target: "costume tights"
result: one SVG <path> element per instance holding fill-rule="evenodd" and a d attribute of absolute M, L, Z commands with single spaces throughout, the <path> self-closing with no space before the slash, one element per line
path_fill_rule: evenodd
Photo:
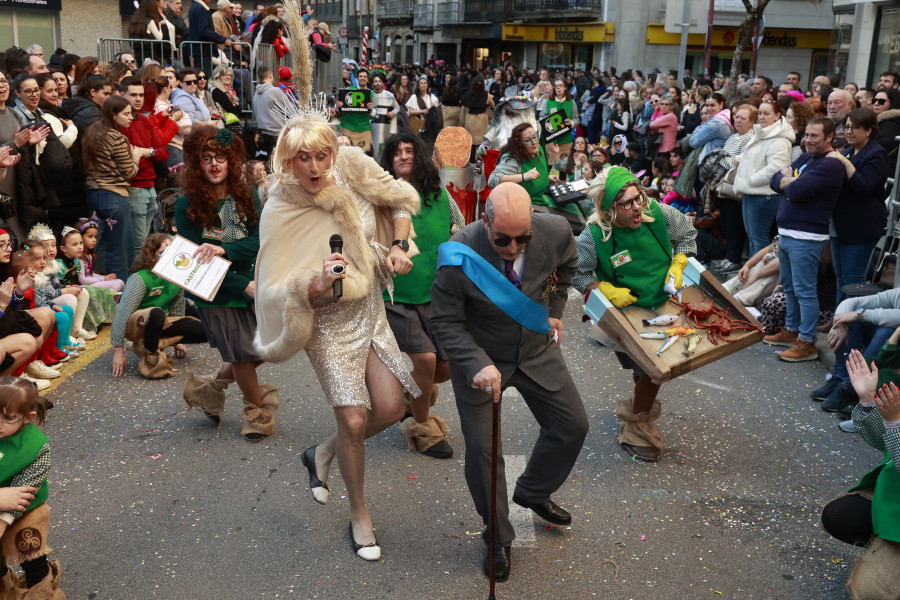
<path fill-rule="evenodd" d="M 856 494 L 850 494 L 836 499 L 828 503 L 824 508 L 822 514 L 822 524 L 827 533 L 839 540 L 849 544 L 864 547 L 874 533 L 872 521 L 872 501 Z"/>
<path fill-rule="evenodd" d="M 207 336 L 200 321 L 193 319 L 179 319 L 171 324 L 165 331 L 166 337 L 184 336 L 180 342 L 189 344 L 196 343 L 203 343 L 207 341 Z M 166 313 L 161 308 L 152 308 L 144 328 L 144 346 L 149 352 L 154 353 L 158 350 L 159 342 L 166 320 Z"/>
<path fill-rule="evenodd" d="M 25 574 L 27 586 L 30 588 L 44 579 L 49 574 L 49 564 L 46 556 L 42 556 L 31 560 L 23 562 L 21 566 Z M 4 577 L 8 570 L 5 560 L 0 565 L 0 577 Z"/>

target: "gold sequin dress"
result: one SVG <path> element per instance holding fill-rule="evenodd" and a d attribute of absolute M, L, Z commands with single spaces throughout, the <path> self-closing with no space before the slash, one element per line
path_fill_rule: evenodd
<path fill-rule="evenodd" d="M 354 193 L 367 240 L 374 255 L 377 272 L 372 291 L 367 297 L 355 301 L 332 303 L 330 293 L 314 302 L 315 310 L 312 335 L 305 349 L 329 403 L 334 407 L 349 406 L 363 406 L 371 410 L 371 403 L 365 383 L 366 364 L 370 348 L 374 348 L 380 359 L 414 398 L 422 395 L 403 362 L 401 353 L 387 320 L 382 295 L 385 286 L 391 286 L 391 277 L 383 263 L 389 249 L 373 241 L 375 230 L 375 214 L 373 205 Z M 338 184 L 350 189 L 336 167 L 333 175 Z M 395 218 L 410 217 L 404 211 L 396 211 L 391 215 Z"/>

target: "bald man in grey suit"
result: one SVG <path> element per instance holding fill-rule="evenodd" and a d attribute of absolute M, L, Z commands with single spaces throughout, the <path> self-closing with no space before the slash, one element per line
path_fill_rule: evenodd
<path fill-rule="evenodd" d="M 577 253 L 569 225 L 563 217 L 532 213 L 529 195 L 518 183 L 503 183 L 491 192 L 482 222 L 471 223 L 451 239 L 468 247 L 506 276 L 527 298 L 549 309 L 549 335 L 522 326 L 487 297 L 458 266 L 439 267 L 432 291 L 432 315 L 430 321 L 435 338 L 447 352 L 452 381 L 466 446 L 465 477 L 475 505 L 486 526 L 483 539 L 489 541 L 492 401 L 499 401 L 502 389 L 511 386 L 519 390 L 541 429 L 525 470 L 517 481 L 512 501 L 530 509 L 549 522 L 563 525 L 572 522 L 569 514 L 549 498 L 569 476 L 589 427 L 584 407 L 561 353 L 562 317 L 569 288 L 577 266 Z M 505 481 L 501 475 L 497 487 L 498 546 L 496 553 L 496 581 L 506 580 L 510 570 L 510 546 L 516 534 L 510 522 Z M 501 448 L 498 459 L 498 473 L 505 473 Z M 514 290 L 512 296 L 527 304 L 527 300 Z M 485 556 L 484 569 L 488 574 L 489 557 Z"/>

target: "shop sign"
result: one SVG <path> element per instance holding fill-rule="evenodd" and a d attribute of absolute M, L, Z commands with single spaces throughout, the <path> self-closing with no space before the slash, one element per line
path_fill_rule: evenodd
<path fill-rule="evenodd" d="M 764 30 L 761 47 L 766 48 L 791 49 L 829 49 L 831 39 L 831 30 L 773 29 Z M 665 31 L 663 24 L 649 24 L 647 28 L 647 44 L 676 45 L 680 44 L 681 35 L 677 33 L 669 33 Z M 739 35 L 740 29 L 736 27 L 715 26 L 713 32 L 711 45 L 715 47 L 734 47 Z M 688 34 L 688 46 L 705 46 L 706 34 Z"/>
<path fill-rule="evenodd" d="M 560 24 L 516 24 L 504 23 L 502 40 L 509 41 L 555 43 L 588 43 L 613 42 L 615 25 L 610 23 Z"/>
<path fill-rule="evenodd" d="M 17 9 L 29 9 L 61 11 L 61 0 L 0 0 L 0 9 L 6 8 Z"/>
<path fill-rule="evenodd" d="M 442 25 L 442 35 L 450 37 L 495 39 L 500 37 L 501 31 L 500 26 L 495 24 L 477 25 L 458 24 L 446 25 Z"/>

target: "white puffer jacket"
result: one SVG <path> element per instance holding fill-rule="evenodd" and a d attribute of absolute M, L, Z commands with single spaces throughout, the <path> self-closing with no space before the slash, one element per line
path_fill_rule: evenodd
<path fill-rule="evenodd" d="M 733 187 L 736 192 L 751 195 L 768 195 L 776 193 L 769 186 L 769 181 L 775 173 L 791 163 L 791 147 L 796 135 L 784 117 L 780 117 L 778 121 L 765 128 L 754 124 L 754 136 L 743 152 L 735 177 Z"/>

